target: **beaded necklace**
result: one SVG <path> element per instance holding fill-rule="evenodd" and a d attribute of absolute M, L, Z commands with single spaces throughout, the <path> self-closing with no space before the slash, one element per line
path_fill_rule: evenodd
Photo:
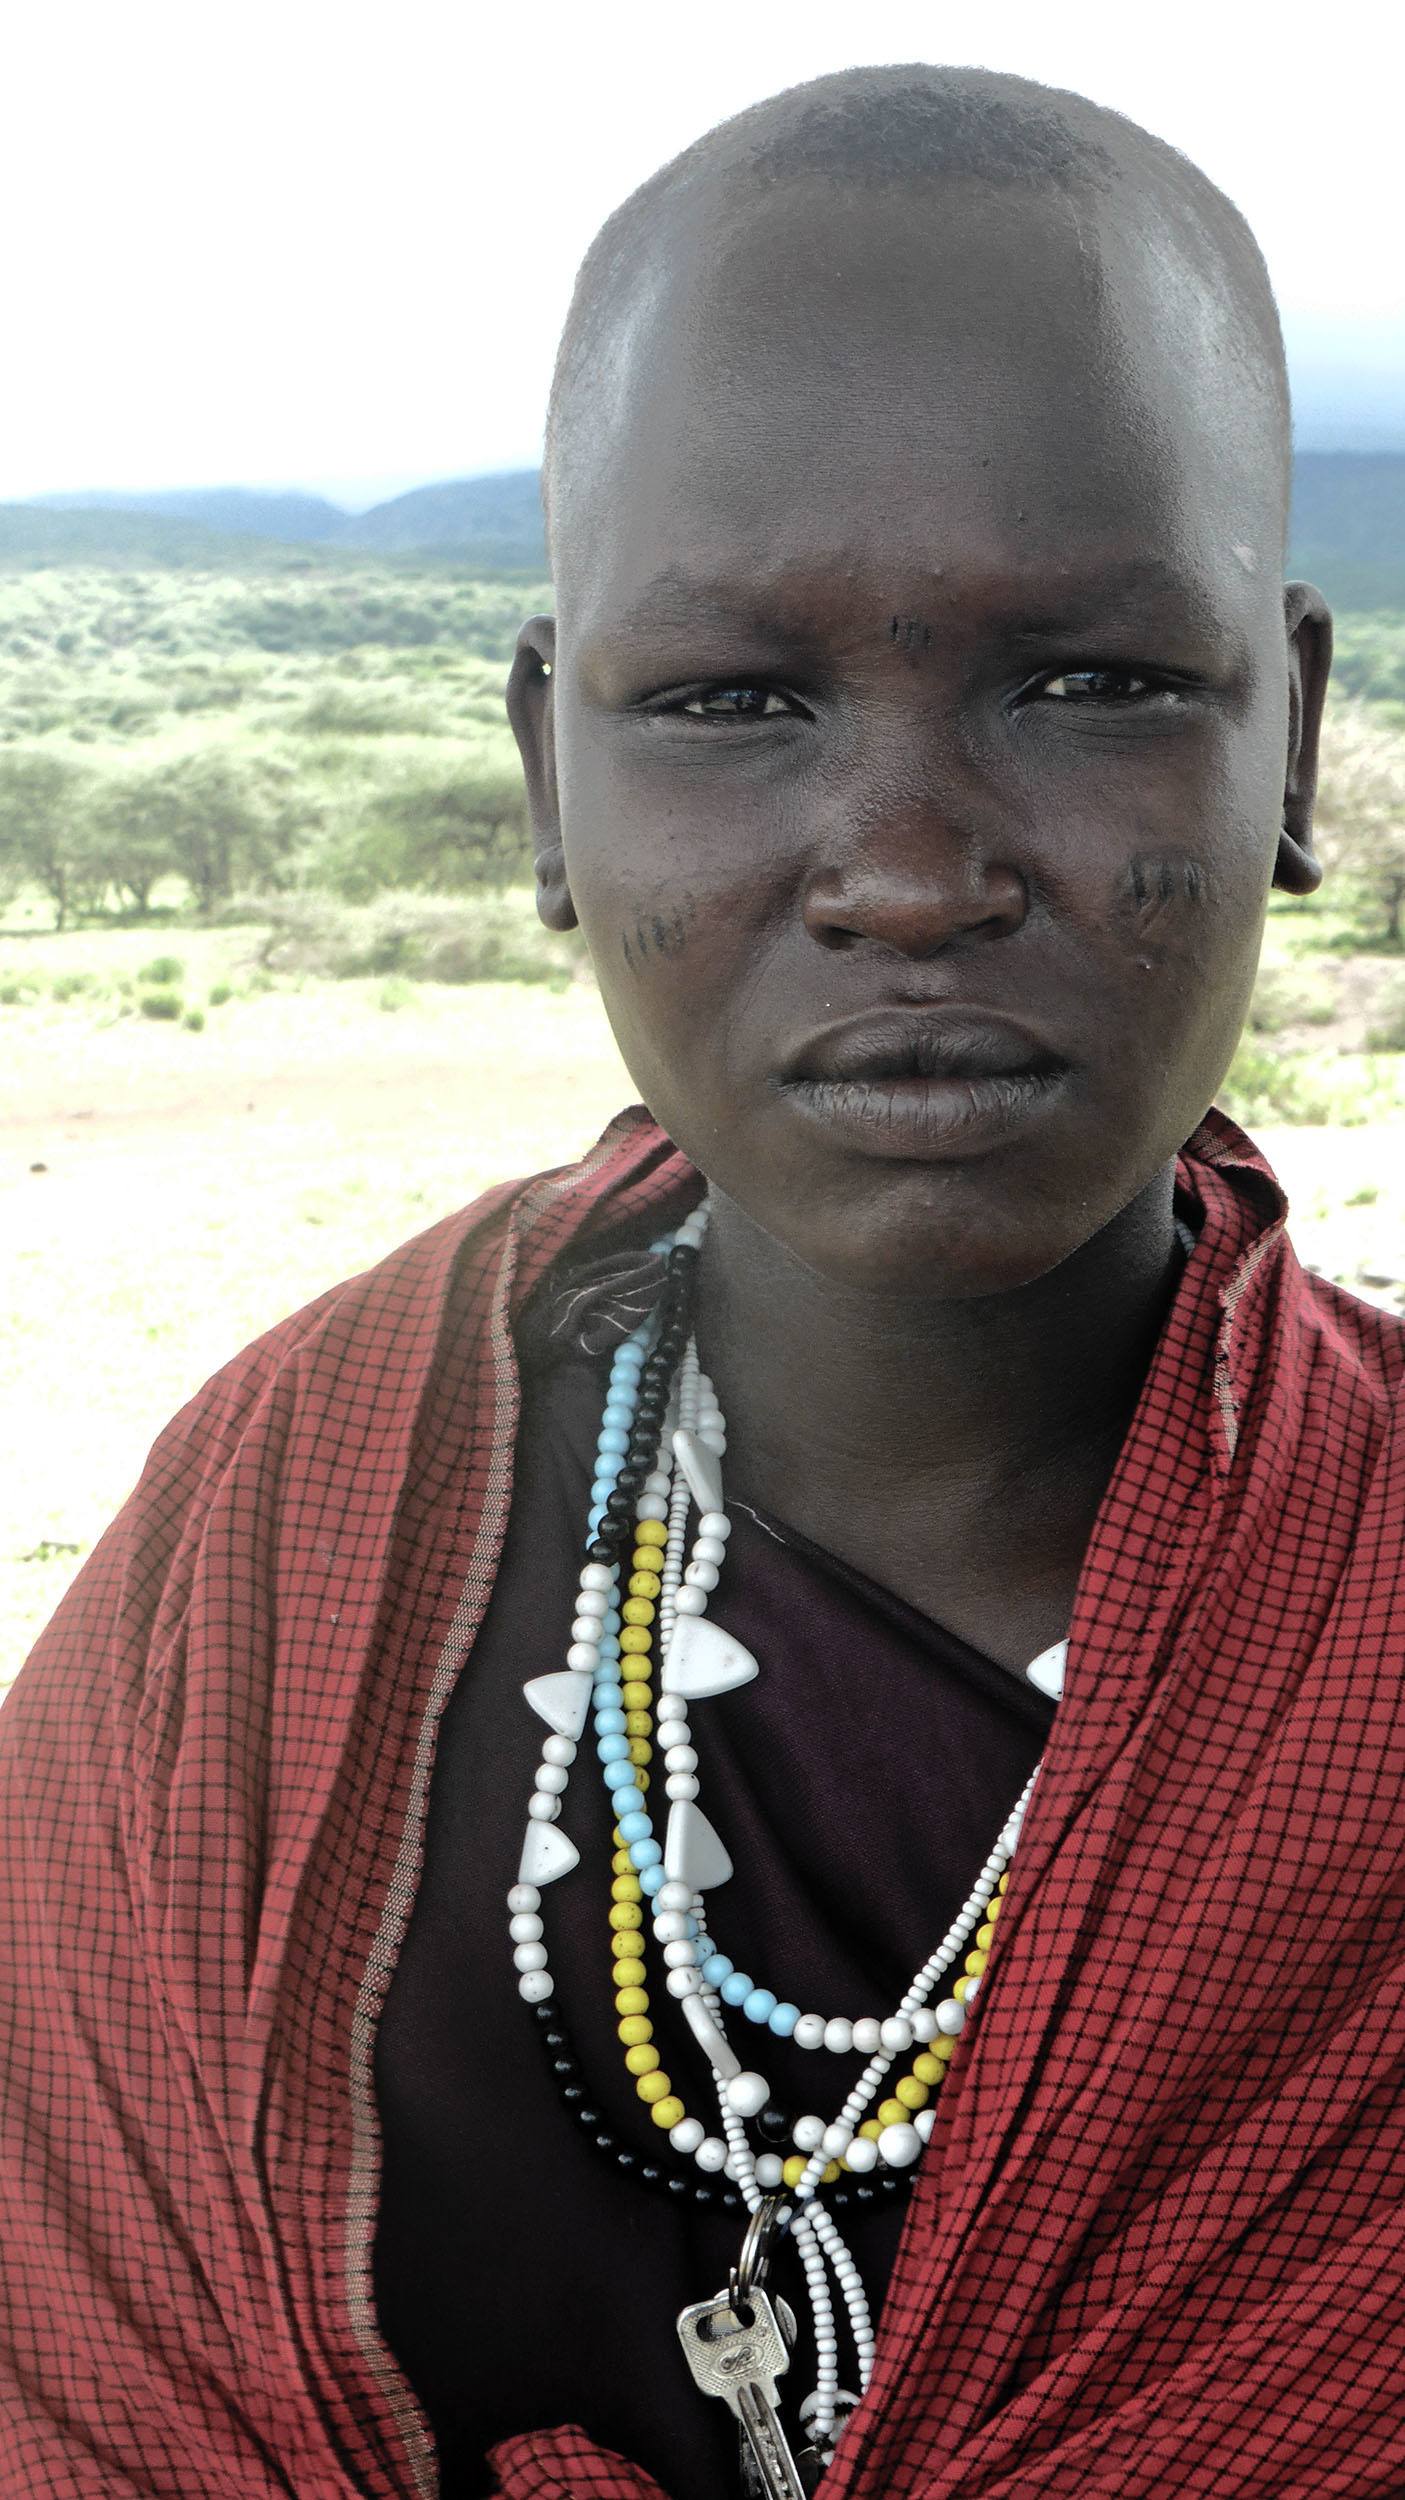
<path fill-rule="evenodd" d="M 705 1615 L 725 1561 L 730 1522 L 722 1502 L 726 1424 L 688 1329 L 692 1284 L 708 1217 L 705 1204 L 655 1250 L 667 1257 L 660 1305 L 615 1351 L 598 1440 L 585 1551 L 564 1668 L 528 1682 L 524 1697 L 547 1726 L 508 1914 L 520 1995 L 533 2010 L 569 2105 L 599 2148 L 650 2185 L 790 2229 L 804 2271 L 817 2355 L 817 2387 L 802 2410 L 820 2469 L 857 2398 L 841 2387 L 831 2275 L 843 2302 L 862 2395 L 871 2375 L 875 2338 L 863 2281 L 828 2203 L 905 2189 L 935 2122 L 933 2102 L 981 1984 L 1008 1880 L 1007 1869 L 1038 1772 L 1031 1775 L 951 1926 L 890 2013 L 856 2018 L 808 2013 L 737 1968 L 706 1931 L 705 1897 L 733 1877 L 732 1861 L 703 1809 L 688 1706 L 745 1685 L 760 1672 L 756 1658 Z M 558 1825 L 572 1765 L 593 1708 L 597 1756 L 610 1802 L 614 1841 L 607 1920 L 619 2041 L 635 2093 L 672 2151 L 694 2174 L 619 2146 L 592 2105 L 557 2008 L 541 1913 L 543 1890 L 578 1865 L 580 1853 Z M 774 2036 L 867 2062 L 834 2119 L 779 2109 L 764 2073 L 744 2066 L 726 2031 L 730 2012 Z M 655 2045 L 644 1932 L 646 1908 L 671 1995 L 710 2071 L 720 2133 L 688 2110 Z M 1064 1642 L 1032 1661 L 1027 1677 L 1056 1701 L 1063 1690 Z M 656 1744 L 662 1748 L 667 1819 L 662 1841 L 647 1803 Z M 963 1968 L 935 2007 L 928 2001 L 959 1960 Z M 889 2090 L 890 2069 L 916 2051 Z"/>

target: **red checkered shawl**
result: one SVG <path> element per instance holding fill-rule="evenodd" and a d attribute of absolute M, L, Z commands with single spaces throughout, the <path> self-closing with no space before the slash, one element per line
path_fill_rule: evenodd
<path fill-rule="evenodd" d="M 884 2314 L 874 2385 L 826 2486 L 836 2500 L 1275 2497 L 1405 2493 L 1405 1457 L 1402 1326 L 1302 1274 L 1282 1234 L 1282 1199 L 1252 1147 L 1213 1114 L 1184 1160 L 1204 1223 L 1085 1558 L 1067 1682 L 975 2023 L 952 2068 Z M 277 1329 L 216 1378 L 161 1436 L 138 1490 L 84 1572 L 0 1716 L 7 1836 L 0 2229 L 4 2494 L 241 2500 L 433 2493 L 428 2433 L 376 2329 L 369 2260 L 378 2186 L 372 2035 L 414 1892 L 436 1725 L 490 1592 L 509 1499 L 516 1400 L 510 1314 L 573 1235 L 694 1191 L 696 1178 L 637 1111 L 576 1170 L 499 1191 Z M 546 2429 L 496 2452 L 503 2493 L 641 2500 L 656 2487 L 575 2430 Z"/>

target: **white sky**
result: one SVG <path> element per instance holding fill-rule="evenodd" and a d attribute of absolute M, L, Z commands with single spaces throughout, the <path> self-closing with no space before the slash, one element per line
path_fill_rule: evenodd
<path fill-rule="evenodd" d="M 1399 195 L 1405 14 L 1390 0 L 1345 0 L 1310 12 L 1295 0 L 1224 0 L 1174 11 L 1032 0 L 847 0 L 677 10 L 625 0 L 140 0 L 10 0 L 0 41 L 6 108 L 0 174 L 6 393 L 0 424 L 0 499 L 62 489 L 238 482 L 310 484 L 359 502 L 421 480 L 534 461 L 554 344 L 577 262 L 604 214 L 656 166 L 721 116 L 784 85 L 855 61 L 974 60 L 1073 87 L 1128 112 L 1184 149 L 1237 200 L 1260 236 L 1281 299 L 1306 441 L 1332 427 L 1317 414 L 1344 373 L 1405 443 L 1405 292 Z"/>

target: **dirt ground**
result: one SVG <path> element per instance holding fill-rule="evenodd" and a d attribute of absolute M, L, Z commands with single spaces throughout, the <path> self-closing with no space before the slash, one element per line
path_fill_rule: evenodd
<path fill-rule="evenodd" d="M 133 1018 L 105 1025 L 75 1009 L 8 1013 L 0 1030 L 0 1418 L 14 1467 L 0 1522 L 0 1689 L 134 1478 L 155 1431 L 211 1371 L 264 1327 L 504 1176 L 544 1168 L 581 1152 L 632 1092 L 588 984 L 557 995 L 532 987 L 422 988 L 397 1012 L 384 1012 L 373 984 L 344 983 L 232 1002 L 199 1035 Z M 1405 1307 L 1405 1126 L 1262 1131 L 1294 1206 L 1293 1233 L 1304 1260 L 1390 1307 Z"/>

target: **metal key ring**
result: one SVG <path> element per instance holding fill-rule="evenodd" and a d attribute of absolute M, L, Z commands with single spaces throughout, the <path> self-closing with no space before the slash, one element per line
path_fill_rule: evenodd
<path fill-rule="evenodd" d="M 769 2270 L 773 2240 L 781 2236 L 790 2218 L 790 2206 L 780 2194 L 772 2194 L 765 2197 L 751 2215 L 738 2264 L 729 2271 L 729 2298 L 735 2313 L 745 2321 L 751 2317 L 751 2293 L 763 2290 Z"/>

